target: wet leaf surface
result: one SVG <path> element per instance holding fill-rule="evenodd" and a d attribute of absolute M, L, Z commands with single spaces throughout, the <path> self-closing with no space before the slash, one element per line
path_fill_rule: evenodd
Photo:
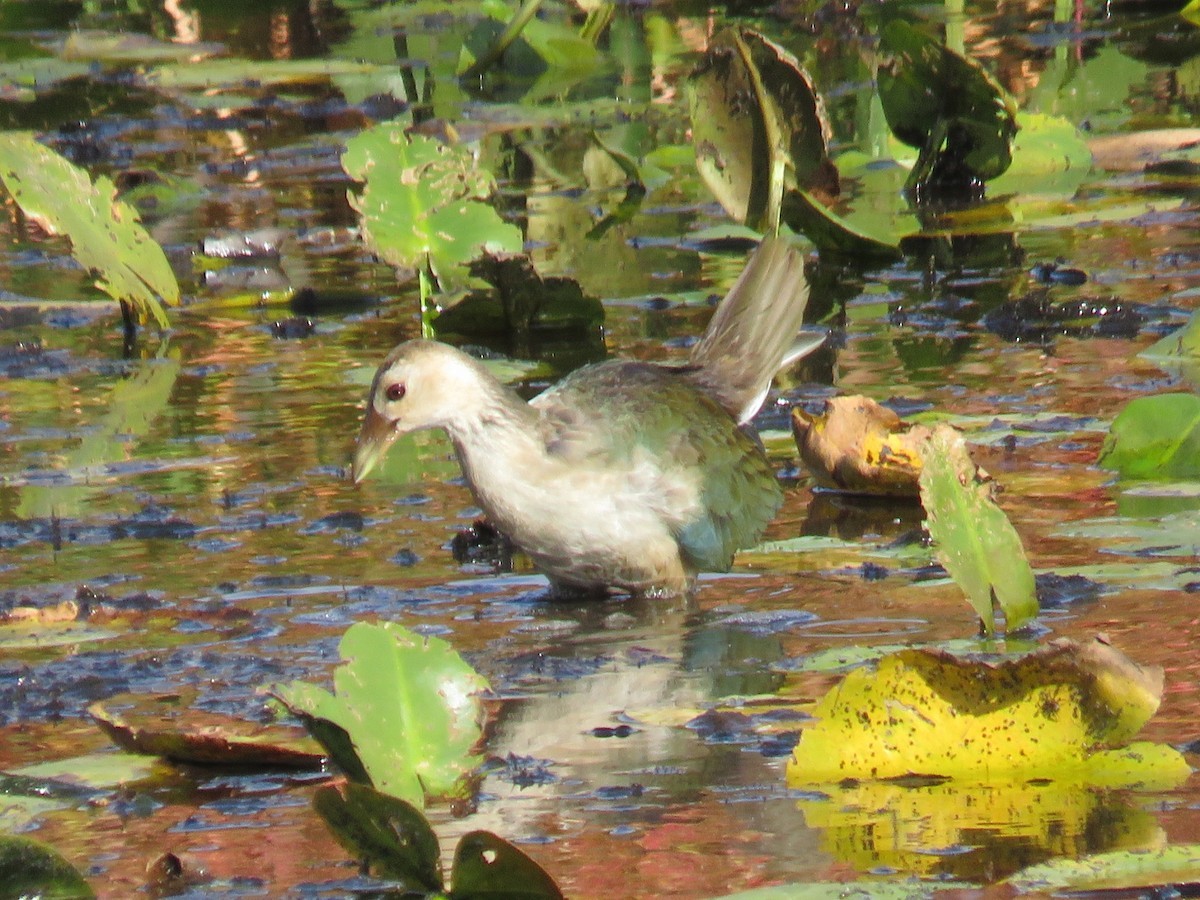
<path fill-rule="evenodd" d="M 1200 474 L 1200 396 L 1188 393 L 1168 393 L 1154 396 L 1135 398 L 1121 412 L 1114 421 L 1101 451 L 1099 464 L 1120 473 L 1123 478 L 1192 479 Z"/>
<path fill-rule="evenodd" d="M 1084 646 L 1060 640 L 1028 655 L 993 663 L 936 652 L 906 649 L 880 659 L 875 673 L 860 669 L 850 673 L 812 711 L 817 723 L 803 731 L 788 768 L 789 783 L 796 785 L 856 779 L 874 780 L 915 776 L 978 781 L 1045 779 L 1133 787 L 1178 784 L 1191 769 L 1175 750 L 1139 744 L 1123 747 L 1159 707 L 1163 672 L 1142 669 L 1112 648 L 1095 640 Z"/>
<path fill-rule="evenodd" d="M 1191 137 L 1144 133 L 1146 124 L 1187 124 L 1192 108 L 1187 35 L 1128 6 L 980 9 L 919 24 L 989 71 L 1020 106 L 1010 169 L 989 183 L 985 202 L 911 208 L 900 193 L 917 152 L 892 139 L 867 69 L 882 27 L 875 6 L 791 8 L 751 20 L 724 9 L 708 20 L 661 6 L 617 5 L 591 68 L 491 71 L 481 83 L 455 78 L 462 41 L 479 20 L 479 3 L 344 3 L 148 6 L 5 4 L 0 114 L 88 172 L 110 178 L 166 252 L 182 288 L 166 352 L 118 346 L 113 304 L 95 302 L 94 278 L 20 215 L 0 221 L 0 610 L 43 639 L 5 645 L 0 663 L 0 768 L 121 756 L 85 715 L 89 704 L 116 695 L 196 691 L 195 709 L 263 722 L 262 683 L 329 679 L 342 633 L 358 621 L 390 621 L 450 641 L 503 697 L 487 733 L 478 807 L 461 821 L 440 804 L 429 815 L 447 853 L 463 832 L 487 828 L 535 856 L 569 896 L 711 897 L 770 883 L 802 891 L 930 892 L 951 876 L 991 894 L 1000 875 L 1053 859 L 1169 847 L 1196 831 L 1193 781 L 1147 794 L 1069 784 L 889 784 L 839 796 L 785 786 L 785 757 L 807 719 L 770 712 L 782 693 L 806 709 L 848 668 L 906 645 L 956 647 L 976 631 L 975 616 L 922 541 L 916 505 L 814 492 L 788 432 L 790 405 L 815 410 L 832 395 L 863 394 L 924 425 L 943 419 L 966 431 L 976 459 L 1003 484 L 1002 506 L 1028 546 L 1044 608 L 1026 641 L 1107 632 L 1133 660 L 1166 669 L 1162 707 L 1143 733 L 1159 747 L 1194 740 L 1200 705 L 1195 670 L 1195 482 L 1119 480 L 1094 464 L 1108 425 L 1133 397 L 1193 389 L 1187 364 L 1138 356 L 1194 312 L 1200 290 Z M 856 235 L 841 256 L 823 244 L 809 311 L 831 340 L 780 378 L 757 423 L 786 498 L 761 547 L 739 555 L 731 576 L 703 578 L 692 604 L 550 604 L 519 551 L 454 552 L 455 537 L 480 516 L 446 439 L 429 434 L 401 442 L 379 481 L 352 489 L 344 472 L 374 359 L 418 331 L 416 285 L 360 242 L 340 153 L 369 124 L 412 114 L 419 134 L 464 149 L 497 186 L 486 202 L 518 229 L 541 279 L 568 278 L 603 305 L 607 354 L 680 363 L 756 237 L 732 223 L 695 171 L 684 82 L 714 32 L 752 27 L 799 62 L 825 103 L 842 190 L 827 210 Z M 199 880 L 159 885 L 200 896 L 307 893 L 350 898 L 387 887 L 357 872 L 309 802 L 321 775 L 171 765 L 149 779 L 68 794 L 44 778 L 5 788 L 5 827 L 46 841 L 112 896 L 136 896 L 176 859 Z M 528 396 L 596 349 L 570 339 L 489 363 Z M 287 236 L 245 260 L 204 257 L 204 241 L 260 233 Z M 98 30 L 92 54 L 144 55 L 92 63 L 46 55 Z M 591 135 L 639 166 L 646 194 L 627 196 L 627 174 Z M 219 48 L 227 58 L 175 64 L 154 56 Z M 545 3 L 548 24 L 578 30 L 566 6 Z M 508 337 L 482 333 L 467 339 L 511 354 Z M 1102 168 L 1085 167 L 1080 134 Z"/>
<path fill-rule="evenodd" d="M 0 897 L 15 898 L 34 896 L 55 900 L 94 897 L 93 892 L 82 875 L 50 847 L 29 838 L 13 836 L 0 836 Z"/>
<path fill-rule="evenodd" d="M 923 463 L 919 477 L 921 499 L 937 557 L 958 584 L 981 619 L 986 635 L 995 630 L 994 607 L 999 606 L 1005 617 L 1006 630 L 1015 631 L 1039 613 L 1034 576 L 1018 534 L 993 498 L 995 484 L 975 465 L 960 433 L 951 428 L 939 425 L 922 446 Z"/>
<path fill-rule="evenodd" d="M 421 806 L 425 799 L 458 796 L 464 789 L 464 781 L 479 760 L 471 751 L 480 739 L 483 711 L 479 695 L 488 685 L 445 641 L 436 637 L 423 637 L 398 625 L 360 623 L 349 628 L 338 647 L 344 662 L 334 673 L 335 695 L 306 682 L 272 686 L 271 693 L 297 714 L 335 725 L 335 746 L 326 746 L 339 761 L 347 744 L 336 731 L 344 732 L 353 748 L 354 760 L 349 773 L 364 772 L 378 790 Z M 313 736 L 322 741 L 326 733 L 320 726 Z"/>
<path fill-rule="evenodd" d="M 161 330 L 169 324 L 163 307 L 179 303 L 179 286 L 164 252 L 143 228 L 135 211 L 116 198 L 113 183 L 103 175 L 93 183 L 86 173 L 38 143 L 30 133 L 8 133 L 0 136 L 0 179 L 26 215 L 51 233 L 69 238 L 72 252 L 81 265 L 96 276 L 96 286 L 123 305 L 128 305 L 141 321 L 154 320 Z"/>
<path fill-rule="evenodd" d="M 179 695 L 149 697 L 139 696 L 111 699 L 88 706 L 88 713 L 114 742 L 129 752 L 159 756 L 178 762 L 235 766 L 270 766 L 320 769 L 326 759 L 320 748 L 297 728 L 269 727 L 193 709 L 192 704 Z"/>

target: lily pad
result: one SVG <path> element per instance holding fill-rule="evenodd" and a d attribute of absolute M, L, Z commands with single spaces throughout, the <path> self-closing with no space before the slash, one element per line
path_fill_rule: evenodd
<path fill-rule="evenodd" d="M 29 838 L 14 836 L 0 836 L 0 899 L 7 900 L 30 897 L 44 898 L 44 900 L 77 900 L 96 896 L 80 872 L 49 846 Z"/>
<path fill-rule="evenodd" d="M 26 215 L 51 233 L 69 238 L 75 259 L 97 278 L 96 286 L 120 303 L 128 322 L 133 317 L 142 322 L 153 319 L 161 329 L 169 325 L 163 306 L 179 304 L 179 286 L 164 251 L 142 227 L 136 210 L 116 198 L 116 189 L 110 179 L 100 175 L 93 184 L 86 172 L 37 142 L 31 132 L 0 133 L 0 179 Z"/>
<path fill-rule="evenodd" d="M 426 895 L 436 894 L 455 900 L 486 897 L 521 898 L 525 900 L 561 900 L 563 894 L 543 868 L 514 845 L 487 831 L 473 831 L 464 835 L 457 846 L 451 872 L 451 890 L 443 882 L 438 841 L 427 820 L 415 806 L 364 785 L 348 784 L 338 787 L 323 787 L 314 796 L 314 805 L 344 847 L 378 875 L 398 882 L 401 890 Z"/>
<path fill-rule="evenodd" d="M 352 178 L 365 184 L 360 195 L 350 194 L 350 202 L 361 218 L 364 239 L 381 258 L 392 265 L 430 271 L 443 289 L 465 279 L 465 264 L 483 253 L 518 253 L 522 247 L 521 232 L 514 226 L 503 221 L 492 207 L 483 201 L 490 197 L 493 185 L 490 175 L 477 167 L 469 150 L 417 134 L 409 136 L 401 123 L 391 122 L 366 129 L 348 142 L 341 164 Z"/>
<path fill-rule="evenodd" d="M 1200 477 L 1200 395 L 1188 393 L 1170 393 L 1136 398 L 1128 403 L 1114 421 L 1101 449 L 1098 464 L 1103 467 L 1117 471 L 1123 478 L 1184 479 Z"/>
<path fill-rule="evenodd" d="M 940 425 L 923 445 L 923 464 L 920 475 L 920 493 L 937 557 L 964 592 L 982 621 L 985 633 L 992 634 L 995 628 L 994 606 L 998 604 L 1004 613 L 1008 632 L 1014 631 L 1038 613 L 1035 578 L 1018 534 L 992 497 L 993 484 L 982 475 L 971 459 L 962 436 L 950 426 Z"/>
<path fill-rule="evenodd" d="M 157 759 L 117 752 L 100 752 L 34 764 L 11 770 L 7 774 L 28 778 L 51 779 L 75 786 L 99 789 L 107 789 L 142 781 L 169 773 L 169 768 Z"/>
<path fill-rule="evenodd" d="M 1099 640 L 1084 645 L 1062 639 L 1022 657 L 991 662 L 954 656 L 943 651 L 907 649 L 883 658 L 874 671 L 855 669 L 821 699 L 812 713 L 818 722 L 804 730 L 788 767 L 788 783 L 794 785 L 857 779 L 880 779 L 923 776 L 975 781 L 1043 778 L 1131 786 L 1180 781 L 1191 771 L 1181 755 L 1169 747 L 1139 744 L 1121 748 L 1157 710 L 1162 692 L 1162 669 L 1140 667 Z"/>
<path fill-rule="evenodd" d="M 452 871 L 453 888 L 450 898 L 469 898 L 495 896 L 525 898 L 529 900 L 561 900 L 563 895 L 551 877 L 530 857 L 512 844 L 489 832 L 476 830 L 463 835 L 456 849 Z"/>
<path fill-rule="evenodd" d="M 1151 360 L 1175 360 L 1200 358 L 1200 310 L 1193 313 L 1184 326 L 1167 335 L 1138 355 Z"/>
<path fill-rule="evenodd" d="M 435 637 L 423 637 L 393 623 L 362 623 L 354 624 L 343 637 L 339 647 L 344 663 L 334 671 L 335 695 L 305 681 L 273 686 L 269 691 L 297 714 L 326 721 L 346 733 L 366 775 L 377 789 L 415 804 L 423 804 L 425 797 L 455 796 L 464 792 L 466 780 L 480 760 L 470 752 L 480 738 L 483 709 L 479 695 L 488 685 L 445 641 Z"/>
<path fill-rule="evenodd" d="M 1022 870 L 1007 880 L 1007 884 L 1021 892 L 1037 892 L 1043 894 L 1069 892 L 1127 891 L 1134 888 L 1145 890 L 1183 884 L 1194 885 L 1200 882 L 1200 844 L 1183 844 L 1139 850 L 1122 850 L 1074 859 L 1060 857 Z"/>
<path fill-rule="evenodd" d="M 129 752 L 155 755 L 182 762 L 209 764 L 320 768 L 325 758 L 319 746 L 301 730 L 279 726 L 264 727 L 248 721 L 199 710 L 178 695 L 141 696 L 136 695 L 89 705 L 88 713 L 114 742 Z M 133 710 L 117 714 L 115 708 L 133 704 Z"/>

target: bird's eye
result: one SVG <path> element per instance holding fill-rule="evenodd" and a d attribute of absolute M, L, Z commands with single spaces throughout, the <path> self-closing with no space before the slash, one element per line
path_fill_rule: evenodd
<path fill-rule="evenodd" d="M 401 400 L 405 396 L 406 390 L 405 385 L 401 383 L 393 383 L 386 388 L 385 395 L 389 401 L 394 402 Z"/>

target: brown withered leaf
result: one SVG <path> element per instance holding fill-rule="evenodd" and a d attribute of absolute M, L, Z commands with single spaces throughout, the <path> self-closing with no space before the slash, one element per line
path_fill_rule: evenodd
<path fill-rule="evenodd" d="M 249 721 L 199 710 L 186 698 L 177 693 L 156 696 L 128 695 L 91 704 L 87 711 L 104 732 L 123 749 L 136 753 L 156 755 L 180 762 L 207 764 L 270 766 L 304 769 L 320 768 L 326 759 L 321 749 L 301 728 L 276 725 L 265 726 Z M 118 714 L 114 709 L 129 707 Z"/>
<path fill-rule="evenodd" d="M 792 410 L 792 429 L 802 460 L 812 473 L 818 485 L 852 493 L 913 497 L 918 496 L 918 480 L 921 466 L 919 445 L 929 437 L 929 428 L 906 425 L 895 412 L 864 396 L 848 396 L 829 399 L 822 415 L 812 416 L 798 408 Z"/>
<path fill-rule="evenodd" d="M 799 408 L 792 410 L 792 429 L 801 458 L 819 486 L 856 494 L 918 498 L 923 446 L 933 431 L 924 425 L 906 423 L 893 411 L 865 396 L 855 395 L 827 399 L 823 414 L 812 416 Z M 977 470 L 981 477 L 988 477 L 981 470 Z"/>

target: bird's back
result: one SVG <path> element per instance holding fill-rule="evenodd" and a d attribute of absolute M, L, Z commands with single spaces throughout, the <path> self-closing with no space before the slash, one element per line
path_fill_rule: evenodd
<path fill-rule="evenodd" d="M 628 490 L 651 493 L 657 511 L 678 543 L 683 561 L 692 571 L 728 569 L 735 551 L 755 542 L 780 505 L 783 494 L 759 443 L 739 427 L 733 417 L 717 402 L 676 371 L 651 364 L 628 361 L 612 361 L 585 367 L 570 375 L 531 402 L 539 416 L 547 453 L 578 470 L 582 478 L 590 471 L 626 471 Z"/>

